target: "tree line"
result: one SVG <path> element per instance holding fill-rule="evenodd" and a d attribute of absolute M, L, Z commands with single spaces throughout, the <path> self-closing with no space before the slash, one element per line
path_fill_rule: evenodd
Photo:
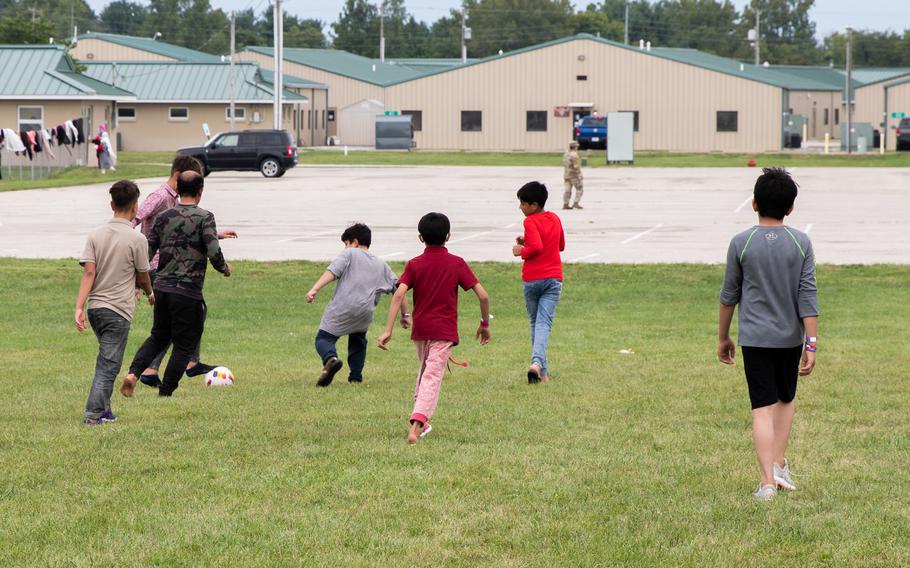
<path fill-rule="evenodd" d="M 691 48 L 727 57 L 751 61 L 754 49 L 746 36 L 761 13 L 760 58 L 773 64 L 844 65 L 846 32 L 835 32 L 819 40 L 809 13 L 816 0 L 753 0 L 740 11 L 730 0 L 601 0 L 576 10 L 568 0 L 465 0 L 463 4 L 472 37 L 467 41 L 469 57 L 479 58 L 578 33 L 588 33 L 619 42 L 625 41 L 625 15 L 628 7 L 630 44 L 648 40 L 653 46 Z M 74 29 L 150 37 L 160 34 L 161 41 L 216 54 L 229 52 L 230 14 L 211 6 L 210 0 L 151 0 L 147 3 L 124 0 L 113 0 L 97 15 L 84 0 L 0 0 L 0 43 L 46 43 L 52 38 L 60 44 L 71 40 Z M 385 0 L 380 9 L 378 0 L 346 0 L 334 23 L 284 14 L 285 47 L 338 48 L 375 59 L 379 54 L 380 19 L 385 33 L 387 58 L 455 58 L 461 54 L 462 10 L 455 10 L 431 23 L 418 20 L 408 11 L 405 0 Z M 900 33 L 858 29 L 854 34 L 853 60 L 856 66 L 910 66 L 910 29 Z M 268 7 L 258 13 L 251 8 L 237 12 L 237 50 L 249 45 L 272 45 L 272 8 Z"/>

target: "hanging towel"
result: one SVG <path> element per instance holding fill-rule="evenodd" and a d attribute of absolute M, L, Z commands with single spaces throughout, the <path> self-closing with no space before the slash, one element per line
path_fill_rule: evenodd
<path fill-rule="evenodd" d="M 74 146 L 76 145 L 80 134 L 76 128 L 72 119 L 65 122 L 66 133 L 71 145 Z M 84 142 L 84 138 L 82 141 Z"/>
<path fill-rule="evenodd" d="M 61 124 L 57 126 L 55 130 L 56 134 L 57 140 L 58 145 L 65 146 L 69 145 L 70 141 L 67 135 L 65 126 Z"/>
<path fill-rule="evenodd" d="M 18 134 L 10 128 L 4 128 L 3 132 L 7 150 L 11 152 L 24 152 L 26 148 Z"/>
<path fill-rule="evenodd" d="M 56 159 L 56 156 L 51 149 L 52 143 L 52 138 L 50 133 L 46 130 L 41 130 L 41 137 L 44 143 L 44 147 L 47 152 L 52 159 Z"/>
<path fill-rule="evenodd" d="M 83 124 L 83 118 L 74 119 L 73 123 L 77 133 L 77 143 L 82 144 L 86 142 L 85 136 L 84 132 L 85 132 Z"/>
<path fill-rule="evenodd" d="M 30 140 L 29 140 L 27 131 L 20 131 L 19 135 L 22 142 L 25 148 L 25 154 L 28 156 L 29 160 L 33 160 L 34 156 L 33 146 Z"/>
<path fill-rule="evenodd" d="M 43 152 L 42 141 L 39 135 L 39 132 L 34 130 L 27 133 L 29 140 L 32 146 L 33 150 L 36 154 L 42 152 Z"/>

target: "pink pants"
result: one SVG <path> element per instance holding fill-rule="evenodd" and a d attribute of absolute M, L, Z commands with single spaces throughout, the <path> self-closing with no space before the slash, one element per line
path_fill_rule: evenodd
<path fill-rule="evenodd" d="M 431 340 L 415 340 L 414 342 L 420 364 L 420 368 L 416 383 L 414 398 L 415 402 L 412 414 L 410 419 L 426 424 L 431 418 L 437 406 L 441 384 L 448 360 L 452 353 L 453 343 L 449 341 Z"/>

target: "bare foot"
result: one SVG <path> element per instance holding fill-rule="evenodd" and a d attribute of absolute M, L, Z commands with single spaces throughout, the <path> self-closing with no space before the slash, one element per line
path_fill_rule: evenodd
<path fill-rule="evenodd" d="M 541 374 L 540 377 L 540 381 L 543 382 L 549 382 L 551 379 L 549 375 L 547 374 Z"/>
<path fill-rule="evenodd" d="M 409 429 L 408 436 L 408 445 L 415 445 L 419 438 L 420 434 L 422 430 L 422 426 L 418 421 L 413 421 Z"/>
<path fill-rule="evenodd" d="M 137 380 L 136 376 L 132 374 L 128 374 L 124 379 L 121 385 L 120 390 L 121 394 L 125 397 L 132 397 L 135 387 Z"/>

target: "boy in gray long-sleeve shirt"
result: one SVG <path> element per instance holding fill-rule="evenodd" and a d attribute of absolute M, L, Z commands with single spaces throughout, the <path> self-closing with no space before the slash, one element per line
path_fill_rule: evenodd
<path fill-rule="evenodd" d="M 735 346 L 728 333 L 735 309 L 739 304 L 739 342 L 742 352 L 753 417 L 753 437 L 760 467 L 761 481 L 753 495 L 756 499 L 771 500 L 779 488 L 795 490 L 785 455 L 794 413 L 794 403 L 798 376 L 807 376 L 812 372 L 815 362 L 818 309 L 813 248 L 808 235 L 783 225 L 783 219 L 792 212 L 798 186 L 785 170 L 767 167 L 755 184 L 753 206 L 759 217 L 759 224 L 735 236 L 729 245 L 725 277 L 720 296 L 718 358 L 723 363 L 733 365 Z"/>

